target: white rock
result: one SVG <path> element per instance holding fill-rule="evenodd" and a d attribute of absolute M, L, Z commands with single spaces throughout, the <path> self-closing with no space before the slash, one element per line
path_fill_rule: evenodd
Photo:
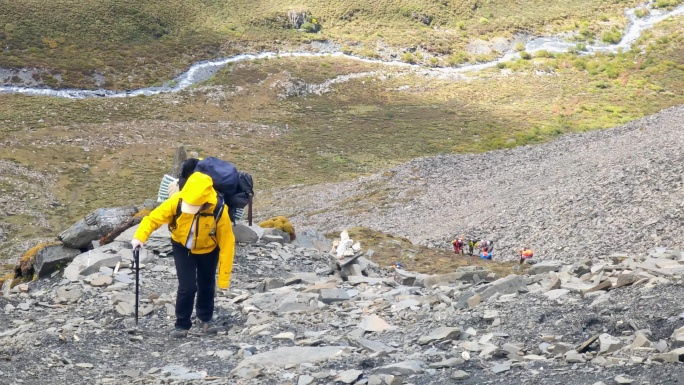
<path fill-rule="evenodd" d="M 363 373 L 363 371 L 354 369 L 349 369 L 351 370 L 346 370 L 341 372 L 335 377 L 334 381 L 341 382 L 347 384 L 354 383 Z"/>
<path fill-rule="evenodd" d="M 545 296 L 550 300 L 554 300 L 554 301 L 564 296 L 570 292 L 570 290 L 566 289 L 557 289 L 553 290 L 550 290 L 542 294 Z"/>
<path fill-rule="evenodd" d="M 621 340 L 606 333 L 604 333 L 599 336 L 600 348 L 600 353 L 607 354 L 613 353 L 623 347 L 624 345 Z"/>
<path fill-rule="evenodd" d="M 380 332 L 394 328 L 390 325 L 380 317 L 376 315 L 371 315 L 366 317 L 362 320 L 358 326 L 361 329 L 370 332 Z"/>

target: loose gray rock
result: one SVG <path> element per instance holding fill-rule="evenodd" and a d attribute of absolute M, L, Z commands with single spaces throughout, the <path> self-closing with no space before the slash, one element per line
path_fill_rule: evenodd
<path fill-rule="evenodd" d="M 344 352 L 344 347 L 340 346 L 308 347 L 294 346 L 296 347 L 283 347 L 250 356 L 242 360 L 233 371 L 234 374 L 242 368 L 257 367 L 278 367 L 283 368 L 289 366 L 293 366 L 305 363 L 316 363 L 339 356 Z"/>
<path fill-rule="evenodd" d="M 341 372 L 335 377 L 334 381 L 341 382 L 346 384 L 350 384 L 355 382 L 363 373 L 363 371 L 354 369 L 349 369 L 351 370 L 346 370 Z"/>
<path fill-rule="evenodd" d="M 525 293 L 529 291 L 523 277 L 516 275 L 511 275 L 507 277 L 497 280 L 485 286 L 482 286 L 474 291 L 479 294 L 482 300 L 486 300 L 496 294 L 506 294 Z"/>
<path fill-rule="evenodd" d="M 350 298 L 349 294 L 344 290 L 335 288 L 337 289 L 321 289 L 320 294 L 320 299 L 323 303 L 328 304 L 339 302 L 343 302 L 349 300 Z"/>
<path fill-rule="evenodd" d="M 451 376 L 452 379 L 457 380 L 464 380 L 470 378 L 470 375 L 466 372 L 462 370 L 458 370 L 454 372 L 453 372 Z"/>
<path fill-rule="evenodd" d="M 33 265 L 35 273 L 40 279 L 47 276 L 60 267 L 64 267 L 78 255 L 81 254 L 81 250 L 66 247 L 63 245 L 48 245 L 37 252 L 35 256 L 35 262 Z"/>
<path fill-rule="evenodd" d="M 236 243 L 240 243 L 249 244 L 255 243 L 259 241 L 259 236 L 253 229 L 248 226 L 238 223 L 232 227 L 235 238 Z"/>
<path fill-rule="evenodd" d="M 121 260 L 120 254 L 113 254 L 111 249 L 106 246 L 100 248 L 88 251 L 75 257 L 65 269 L 63 274 L 65 278 L 71 281 L 77 281 L 79 276 L 85 276 L 99 271 L 100 267 L 105 266 L 114 268 Z"/>
<path fill-rule="evenodd" d="M 126 207 L 108 208 L 99 209 L 92 212 L 84 218 L 60 234 L 58 237 L 66 247 L 74 249 L 79 249 L 88 247 L 94 241 L 120 227 L 132 219 L 132 216 L 138 212 L 138 208 L 131 206 Z"/>
<path fill-rule="evenodd" d="M 563 263 L 559 261 L 543 261 L 533 265 L 529 270 L 530 275 L 542 274 L 552 272 L 556 272 L 560 270 L 563 265 Z"/>
<path fill-rule="evenodd" d="M 417 342 L 422 345 L 438 341 L 447 340 L 452 340 L 458 338 L 461 332 L 461 328 L 447 327 L 439 327 L 431 332 L 429 335 L 421 336 Z"/>
<path fill-rule="evenodd" d="M 373 372 L 377 375 L 383 374 L 402 375 L 409 375 L 421 373 L 423 372 L 424 361 L 413 360 L 411 361 L 406 361 L 390 364 L 378 368 Z"/>

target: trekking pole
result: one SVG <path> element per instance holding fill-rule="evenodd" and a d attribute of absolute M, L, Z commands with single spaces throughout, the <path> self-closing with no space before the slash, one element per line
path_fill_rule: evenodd
<path fill-rule="evenodd" d="M 140 251 L 140 247 L 136 247 L 133 251 L 135 270 L 135 278 L 136 282 L 135 283 L 135 320 L 136 326 L 138 325 L 139 307 L 139 274 L 140 256 L 139 258 Z"/>
<path fill-rule="evenodd" d="M 252 226 L 252 210 L 253 194 L 251 193 L 249 194 L 248 213 L 248 220 L 249 226 Z"/>

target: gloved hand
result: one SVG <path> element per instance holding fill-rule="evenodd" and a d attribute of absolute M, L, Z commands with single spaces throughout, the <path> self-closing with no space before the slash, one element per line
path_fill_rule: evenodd
<path fill-rule="evenodd" d="M 144 244 L 143 242 L 139 240 L 134 238 L 133 240 L 132 238 L 131 244 L 134 250 L 137 248 L 142 248 Z"/>

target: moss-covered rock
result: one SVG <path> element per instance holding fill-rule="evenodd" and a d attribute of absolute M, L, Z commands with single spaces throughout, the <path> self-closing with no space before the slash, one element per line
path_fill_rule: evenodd
<path fill-rule="evenodd" d="M 286 217 L 282 216 L 278 216 L 274 217 L 260 223 L 259 222 L 259 226 L 265 228 L 275 228 L 282 231 L 286 233 L 290 236 L 290 240 L 296 239 L 294 226 L 291 223 Z"/>

